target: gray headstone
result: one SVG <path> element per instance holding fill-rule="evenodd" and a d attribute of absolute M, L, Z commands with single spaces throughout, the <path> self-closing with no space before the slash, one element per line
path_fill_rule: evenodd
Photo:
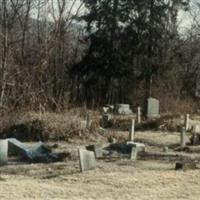
<path fill-rule="evenodd" d="M 7 164 L 8 160 L 8 141 L 6 140 L 0 140 L 0 166 L 5 165 Z"/>
<path fill-rule="evenodd" d="M 10 155 L 17 156 L 26 156 L 26 151 L 28 148 L 29 147 L 25 144 L 14 138 L 10 138 L 12 139 L 8 139 L 8 151 Z"/>
<path fill-rule="evenodd" d="M 86 150 L 79 149 L 78 152 L 79 152 L 79 156 L 80 170 L 81 172 L 89 170 L 95 169 L 96 165 L 95 157 L 94 152 L 93 152 Z"/>
<path fill-rule="evenodd" d="M 180 134 L 180 145 L 182 149 L 186 146 L 186 131 L 185 127 L 182 127 Z"/>
<path fill-rule="evenodd" d="M 95 158 L 102 158 L 104 153 L 104 152 L 103 148 L 101 144 L 96 144 L 94 145 L 90 145 L 86 147 L 87 150 L 92 151 L 94 152 L 95 156 Z"/>
<path fill-rule="evenodd" d="M 137 148 L 137 152 L 141 152 L 145 151 L 145 145 L 142 143 L 137 143 L 132 141 L 128 141 L 127 144 L 128 146 L 135 147 Z"/>
<path fill-rule="evenodd" d="M 150 118 L 158 118 L 160 117 L 159 112 L 159 100 L 158 100 L 154 98 L 148 98 L 147 103 L 147 117 Z"/>
<path fill-rule="evenodd" d="M 132 110 L 130 109 L 130 105 L 128 104 L 117 104 L 115 107 L 115 112 L 118 114 L 124 114 L 125 115 L 132 114 Z"/>
<path fill-rule="evenodd" d="M 132 147 L 130 156 L 130 160 L 137 160 L 137 154 L 138 152 L 137 147 Z"/>

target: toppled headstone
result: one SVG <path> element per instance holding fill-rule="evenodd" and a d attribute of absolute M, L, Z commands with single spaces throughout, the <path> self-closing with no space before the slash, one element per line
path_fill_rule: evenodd
<path fill-rule="evenodd" d="M 147 118 L 151 118 L 150 119 L 154 118 L 158 118 L 160 117 L 159 110 L 159 100 L 158 100 L 154 98 L 148 98 L 147 103 Z"/>
<path fill-rule="evenodd" d="M 8 160 L 8 141 L 6 140 L 0 140 L 0 166 L 5 165 L 7 164 Z"/>
<path fill-rule="evenodd" d="M 115 107 L 115 111 L 117 114 L 121 114 L 126 115 L 132 114 L 132 110 L 130 109 L 130 105 L 128 104 L 117 104 Z"/>
<path fill-rule="evenodd" d="M 96 165 L 95 157 L 94 152 L 86 150 L 80 149 L 78 151 L 79 155 L 80 171 L 83 172 L 89 170 L 95 169 Z"/>
<path fill-rule="evenodd" d="M 32 163 L 43 162 L 54 162 L 63 161 L 66 156 L 66 154 L 64 153 L 52 153 L 51 151 L 44 143 L 40 142 L 30 147 L 23 143 L 13 138 L 9 139 L 8 140 L 8 151 L 10 155 L 12 155 L 20 157 L 21 160 L 27 161 Z"/>

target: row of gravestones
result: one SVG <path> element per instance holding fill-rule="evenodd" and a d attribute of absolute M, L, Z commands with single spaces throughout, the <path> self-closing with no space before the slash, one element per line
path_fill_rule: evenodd
<path fill-rule="evenodd" d="M 147 101 L 146 114 L 148 118 L 158 118 L 160 116 L 159 113 L 159 101 L 157 99 L 153 98 L 148 98 Z M 107 107 L 103 107 L 103 112 L 107 114 L 108 110 L 110 109 L 116 113 L 121 114 L 126 114 L 124 115 L 132 114 L 132 111 L 129 104 L 116 104 L 116 106 L 112 106 L 112 110 L 108 105 Z"/>

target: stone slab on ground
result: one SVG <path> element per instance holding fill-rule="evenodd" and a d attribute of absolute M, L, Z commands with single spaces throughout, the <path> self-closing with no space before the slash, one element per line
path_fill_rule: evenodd
<path fill-rule="evenodd" d="M 79 155 L 80 171 L 82 172 L 90 170 L 95 169 L 96 165 L 95 155 L 94 152 L 82 149 L 79 149 L 78 151 Z"/>
<path fill-rule="evenodd" d="M 0 140 L 0 166 L 5 165 L 7 164 L 8 160 L 8 142 L 5 138 L 5 140 Z"/>

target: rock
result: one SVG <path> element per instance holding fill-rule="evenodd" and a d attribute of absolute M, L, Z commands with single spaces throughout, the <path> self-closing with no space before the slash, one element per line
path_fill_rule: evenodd
<path fill-rule="evenodd" d="M 89 170 L 95 169 L 96 165 L 95 157 L 94 152 L 93 152 L 86 150 L 79 149 L 78 152 L 79 152 L 79 156 L 80 170 L 82 172 Z"/>
<path fill-rule="evenodd" d="M 175 169 L 176 170 L 182 170 L 193 169 L 197 169 L 197 167 L 196 163 L 191 161 L 192 162 L 185 162 L 181 161 L 183 162 L 176 162 Z"/>

